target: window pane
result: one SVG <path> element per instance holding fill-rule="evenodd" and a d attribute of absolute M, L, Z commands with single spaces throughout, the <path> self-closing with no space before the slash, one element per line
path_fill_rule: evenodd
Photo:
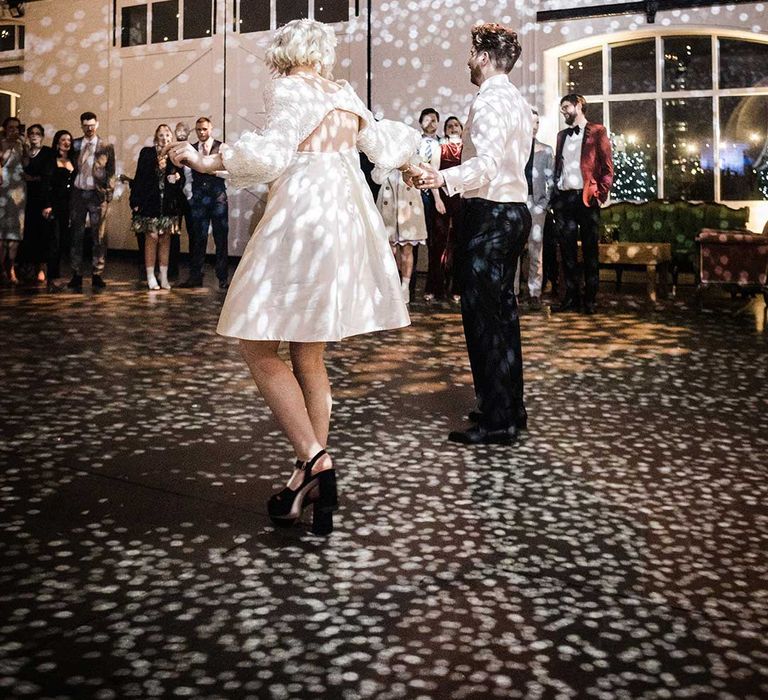
<path fill-rule="evenodd" d="M 25 25 L 19 25 L 18 28 L 19 38 L 19 42 L 18 49 L 25 49 Z"/>
<path fill-rule="evenodd" d="M 277 26 L 281 26 L 294 19 L 303 18 L 308 17 L 308 9 L 309 5 L 308 0 L 280 0 L 276 5 L 277 19 Z"/>
<path fill-rule="evenodd" d="M 664 51 L 664 90 L 687 90 L 712 89 L 712 69 L 711 38 L 677 37 L 665 37 L 663 41 Z"/>
<path fill-rule="evenodd" d="M 562 59 L 561 68 L 565 81 L 563 94 L 575 93 L 585 95 L 598 95 L 603 93 L 602 82 L 602 51 L 600 50 L 578 58 Z"/>
<path fill-rule="evenodd" d="M 714 200 L 713 125 L 712 98 L 666 99 L 663 104 L 665 151 L 664 173 L 665 177 L 665 199 L 701 200 L 710 201 Z"/>
<path fill-rule="evenodd" d="M 152 6 L 152 43 L 159 43 L 178 40 L 178 0 L 164 0 L 161 2 L 155 2 Z"/>
<path fill-rule="evenodd" d="M 648 40 L 617 46 L 611 46 L 611 94 L 618 94 L 652 92 L 656 90 L 655 45 L 655 40 Z"/>
<path fill-rule="evenodd" d="M 656 105 L 654 99 L 640 101 L 616 102 L 610 104 L 611 138 L 613 147 L 614 179 L 611 195 L 613 199 L 620 201 L 646 201 L 657 198 L 657 144 Z"/>
<path fill-rule="evenodd" d="M 268 31 L 270 28 L 270 0 L 240 0 L 239 29 L 241 33 Z"/>
<path fill-rule="evenodd" d="M 147 43 L 147 4 L 122 8 L 121 43 L 122 47 L 142 45 Z"/>
<path fill-rule="evenodd" d="M 15 25 L 0 25 L 0 51 L 11 51 L 15 50 Z"/>
<path fill-rule="evenodd" d="M 348 21 L 349 17 L 349 0 L 314 0 L 314 16 L 316 20 L 328 23 Z"/>
<path fill-rule="evenodd" d="M 212 35 L 212 6 L 213 0 L 184 0 L 183 38 L 186 39 L 208 37 Z"/>
<path fill-rule="evenodd" d="M 585 114 L 590 122 L 600 124 L 604 124 L 604 111 L 602 102 L 587 103 L 587 110 Z"/>
<path fill-rule="evenodd" d="M 11 95 L 6 93 L 0 92 L 0 123 L 5 120 L 6 117 L 12 116 L 11 111 Z"/>
<path fill-rule="evenodd" d="M 749 41 L 719 38 L 720 54 L 720 88 L 754 87 L 768 85 L 768 44 Z"/>
<path fill-rule="evenodd" d="M 768 200 L 768 96 L 764 95 L 747 96 L 726 97 L 720 98 L 720 121 L 721 133 L 720 156 L 721 180 L 721 200 Z"/>

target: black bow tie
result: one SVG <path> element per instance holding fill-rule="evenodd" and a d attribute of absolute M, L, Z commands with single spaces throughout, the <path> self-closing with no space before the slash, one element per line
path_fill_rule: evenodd
<path fill-rule="evenodd" d="M 567 130 L 567 134 L 568 136 L 579 135 L 580 131 L 580 126 L 576 125 L 576 126 L 568 128 Z"/>

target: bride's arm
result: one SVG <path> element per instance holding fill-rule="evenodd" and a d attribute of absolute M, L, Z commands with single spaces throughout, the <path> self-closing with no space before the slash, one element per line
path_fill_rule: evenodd
<path fill-rule="evenodd" d="M 278 79 L 271 82 L 265 91 L 266 124 L 261 133 L 246 131 L 234 145 L 221 144 L 220 153 L 203 156 L 189 144 L 172 144 L 167 151 L 175 165 L 186 165 L 199 172 L 210 173 L 225 171 L 229 172 L 229 182 L 236 188 L 245 188 L 273 181 L 285 170 L 296 151 L 299 141 L 299 127 L 301 115 L 301 105 L 297 103 L 295 94 Z"/>

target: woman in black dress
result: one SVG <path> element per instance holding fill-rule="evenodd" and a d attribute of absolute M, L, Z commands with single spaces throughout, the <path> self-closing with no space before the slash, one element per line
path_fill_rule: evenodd
<path fill-rule="evenodd" d="M 41 124 L 32 124 L 26 131 L 29 144 L 24 169 L 24 179 L 26 183 L 26 196 L 24 234 L 22 248 L 20 255 L 24 262 L 33 265 L 37 282 L 45 282 L 49 255 L 51 232 L 50 222 L 44 217 L 43 212 L 48 206 L 46 191 L 46 183 L 50 177 L 50 172 L 53 166 L 53 151 L 50 147 L 43 145 L 44 129 Z"/>
<path fill-rule="evenodd" d="M 134 233 L 145 236 L 145 261 L 148 289 L 171 289 L 168 279 L 168 271 L 171 237 L 179 234 L 179 200 L 184 182 L 183 171 L 172 163 L 169 157 L 163 154 L 163 149 L 173 141 L 173 133 L 168 125 L 162 124 L 156 128 L 153 146 L 143 148 L 140 152 L 130 196 Z M 159 256 L 160 281 L 155 277 L 155 264 Z"/>
<path fill-rule="evenodd" d="M 62 251 L 66 254 L 70 247 L 69 222 L 70 199 L 74 177 L 74 167 L 69 157 L 69 153 L 72 145 L 72 134 L 66 130 L 58 130 L 54 136 L 52 149 L 54 154 L 54 160 L 46 185 L 47 206 L 43 211 L 43 216 L 52 223 L 48 260 L 48 271 L 49 289 L 53 289 L 53 280 L 61 276 L 60 265 Z"/>

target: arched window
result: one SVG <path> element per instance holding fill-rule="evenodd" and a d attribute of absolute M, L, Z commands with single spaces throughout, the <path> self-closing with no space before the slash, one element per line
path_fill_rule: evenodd
<path fill-rule="evenodd" d="M 640 201 L 656 198 L 695 200 L 745 201 L 768 200 L 768 42 L 718 33 L 708 34 L 667 34 L 612 42 L 560 57 L 559 65 L 561 94 L 582 93 L 588 100 L 588 119 L 606 124 L 613 142 L 616 173 L 612 199 Z"/>

